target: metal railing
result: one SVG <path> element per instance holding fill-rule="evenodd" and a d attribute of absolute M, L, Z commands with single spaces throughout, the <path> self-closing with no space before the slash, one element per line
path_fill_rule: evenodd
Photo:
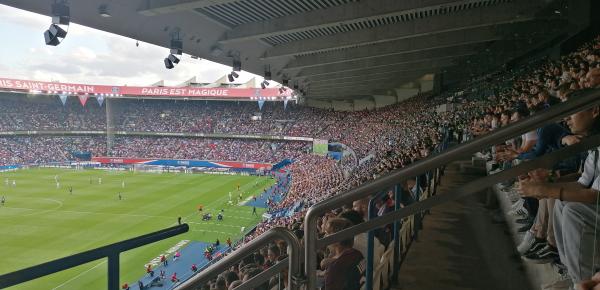
<path fill-rule="evenodd" d="M 0 275 L 0 289 L 9 287 L 71 268 L 103 258 L 108 258 L 108 290 L 116 290 L 120 289 L 119 257 L 120 253 L 149 244 L 169 238 L 189 231 L 189 227 L 186 223 L 176 226 L 108 245 L 66 257 L 58 259 L 20 270 L 6 274 Z"/>
<path fill-rule="evenodd" d="M 437 195 L 403 208 L 352 227 L 321 239 L 318 238 L 317 227 L 317 219 L 328 211 L 367 197 L 382 190 L 392 188 L 406 179 L 426 173 L 439 167 L 468 156 L 478 151 L 519 135 L 536 129 L 548 123 L 600 104 L 600 90 L 579 91 L 569 101 L 552 107 L 540 113 L 463 144 L 447 150 L 441 154 L 435 155 L 404 168 L 393 172 L 342 194 L 330 198 L 312 206 L 308 211 L 304 220 L 305 238 L 305 270 L 307 289 L 317 289 L 316 271 L 317 267 L 317 250 L 335 242 L 350 238 L 356 235 L 430 209 L 435 206 L 475 193 L 497 183 L 539 167 L 547 167 L 567 156 L 592 148 L 600 144 L 600 137 L 596 136 L 587 139 L 578 144 L 564 148 L 530 162 L 524 163 L 511 169 L 470 183 L 453 192 L 442 195 Z"/>
<path fill-rule="evenodd" d="M 250 255 L 277 239 L 285 240 L 287 247 L 287 258 L 277 263 L 244 283 L 235 289 L 237 290 L 246 289 L 251 289 L 264 283 L 285 268 L 288 267 L 288 277 L 287 281 L 289 290 L 296 290 L 298 285 L 296 279 L 300 270 L 301 247 L 297 238 L 292 232 L 285 228 L 277 227 L 269 230 L 245 245 L 241 248 L 234 251 L 210 267 L 189 279 L 178 286 L 174 289 L 180 290 L 185 289 L 195 289 L 209 281 L 246 257 Z"/>

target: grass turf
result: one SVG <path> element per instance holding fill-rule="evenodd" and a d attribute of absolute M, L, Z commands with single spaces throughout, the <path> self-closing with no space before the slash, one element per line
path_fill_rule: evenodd
<path fill-rule="evenodd" d="M 158 230 L 175 225 L 179 215 L 190 224 L 190 232 L 169 239 L 126 252 L 120 256 L 121 282 L 134 282 L 144 274 L 144 265 L 182 240 L 213 242 L 218 238 L 223 242 L 230 236 L 233 241 L 241 237 L 241 227 L 248 229 L 257 224 L 265 209 L 257 208 L 258 215 L 252 215 L 252 207 L 233 205 L 228 205 L 230 190 L 235 200 L 239 184 L 244 200 L 275 183 L 273 179 L 248 176 L 139 173 L 95 170 L 30 169 L 0 173 L 0 196 L 6 196 L 6 204 L 0 208 L 0 273 L 5 273 Z M 52 275 L 15 286 L 8 289 L 106 289 L 107 260 L 103 259 Z M 196 208 L 198 204 L 204 205 L 204 212 L 213 212 L 213 221 L 203 222 Z M 223 222 L 216 222 L 216 214 L 221 209 L 225 210 Z M 60 188 L 56 188 L 55 175 L 59 177 Z M 123 200 L 119 200 L 118 192 L 122 193 Z M 16 186 L 12 187 L 12 180 L 16 180 Z M 73 187 L 73 193 L 69 194 L 69 187 Z M 5 185 L 5 179 L 10 180 L 9 185 Z M 121 186 L 125 180 L 125 189 Z M 98 184 L 99 177 L 103 183 Z"/>

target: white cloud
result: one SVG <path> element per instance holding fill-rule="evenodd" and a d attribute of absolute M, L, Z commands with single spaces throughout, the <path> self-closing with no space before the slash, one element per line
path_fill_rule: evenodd
<path fill-rule="evenodd" d="M 16 41 L 5 44 L 7 50 L 18 52 L 11 56 L 11 61 L 0 61 L 0 77 L 20 78 L 44 81 L 55 81 L 79 83 L 141 86 L 150 84 L 163 79 L 166 85 L 176 85 L 194 76 L 201 82 L 212 82 L 231 71 L 230 67 L 205 60 L 192 59 L 185 54 L 181 61 L 174 69 L 168 70 L 164 67 L 163 59 L 168 55 L 168 49 L 141 42 L 137 48 L 135 40 L 79 25 L 71 24 L 66 40 L 57 47 L 47 46 L 41 41 Z M 6 6 L 0 4 L 0 23 L 6 23 L 25 39 L 32 37 L 41 37 L 41 32 L 45 30 L 50 22 L 49 17 Z M 245 82 L 255 75 L 244 72 L 237 81 Z M 39 34 L 31 35 L 30 29 L 40 30 Z"/>
<path fill-rule="evenodd" d="M 51 21 L 50 17 L 26 11 L 17 9 L 6 5 L 0 4 L 0 15 L 2 15 L 2 21 L 12 23 L 20 26 L 24 28 L 37 29 L 47 29 Z"/>

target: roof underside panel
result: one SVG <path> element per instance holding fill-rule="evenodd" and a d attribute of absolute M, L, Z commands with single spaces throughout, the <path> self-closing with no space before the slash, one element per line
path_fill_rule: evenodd
<path fill-rule="evenodd" d="M 338 6 L 352 2 L 358 2 L 358 0 L 245 0 L 241 1 L 204 7 L 195 10 L 230 27 L 234 27 L 248 23 L 264 21 L 301 13 Z M 336 24 L 317 28 L 271 36 L 261 39 L 267 43 L 274 46 L 286 43 L 325 36 L 334 34 L 371 28 L 410 21 L 472 9 L 496 5 L 513 1 L 511 0 L 481 0 L 479 1 L 470 1 L 466 4 L 460 1 L 455 4 L 414 9 L 407 11 L 400 11 L 394 14 L 370 19 L 359 20 L 355 22 Z"/>
<path fill-rule="evenodd" d="M 247 23 L 269 20 L 290 15 L 302 13 L 342 5 L 353 2 L 358 2 L 358 0 L 243 0 L 234 2 L 198 8 L 196 10 L 230 27 L 232 27 Z"/>

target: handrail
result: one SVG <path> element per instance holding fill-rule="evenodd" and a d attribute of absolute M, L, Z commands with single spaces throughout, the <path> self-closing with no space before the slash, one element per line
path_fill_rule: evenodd
<path fill-rule="evenodd" d="M 365 285 L 366 289 L 372 289 L 373 282 L 374 260 L 374 249 L 375 229 L 371 229 L 367 234 L 367 251 L 366 264 L 366 278 Z M 384 195 L 387 193 L 385 191 L 381 191 L 369 199 L 368 206 L 368 220 L 374 219 L 377 215 L 375 211 L 375 202 Z"/>
<path fill-rule="evenodd" d="M 278 262 L 270 267 L 266 270 L 253 277 L 247 281 L 233 289 L 235 290 L 251 290 L 259 286 L 272 277 L 286 268 L 288 263 L 289 266 L 289 257 L 286 258 Z"/>
<path fill-rule="evenodd" d="M 486 176 L 455 189 L 452 193 L 448 193 L 441 195 L 436 195 L 420 202 L 414 203 L 397 211 L 392 212 L 352 227 L 346 229 L 318 240 L 316 243 L 316 248 L 320 248 L 336 242 L 344 240 L 371 229 L 385 225 L 397 220 L 410 216 L 422 211 L 430 209 L 435 206 L 465 197 L 478 192 L 498 183 L 539 168 L 550 168 L 559 161 L 564 160 L 565 156 L 570 156 L 586 150 L 589 150 L 600 146 L 600 134 L 598 134 L 587 138 L 576 144 L 555 151 L 531 161 L 525 162 L 511 168 L 492 175 Z"/>
<path fill-rule="evenodd" d="M 440 154 L 432 156 L 402 169 L 396 170 L 380 178 L 348 191 L 330 198 L 312 206 L 307 212 L 305 218 L 305 272 L 308 289 L 316 289 L 316 275 L 317 261 L 316 253 L 319 246 L 326 245 L 325 241 L 334 242 L 334 238 L 343 236 L 347 238 L 354 236 L 346 233 L 350 232 L 357 233 L 364 232 L 375 226 L 380 226 L 405 216 L 411 215 L 448 201 L 456 195 L 439 195 L 387 215 L 361 224 L 327 237 L 319 242 L 317 232 L 317 218 L 329 210 L 366 197 L 373 193 L 391 187 L 407 178 L 419 175 L 435 168 L 469 155 L 500 142 L 538 128 L 548 122 L 559 119 L 600 104 L 600 89 L 579 91 L 567 102 L 556 105 L 542 112 L 483 136 L 477 138 L 461 145 L 451 148 Z M 583 146 L 571 147 L 556 152 L 570 152 L 574 149 Z M 519 169 L 530 166 L 530 164 L 524 164 Z M 494 180 L 507 174 L 492 177 Z M 505 172 L 506 173 L 516 172 L 517 169 Z"/>
<path fill-rule="evenodd" d="M 9 273 L 0 275 L 0 288 L 5 288 L 71 268 L 96 260 L 103 258 L 108 258 L 108 290 L 119 290 L 119 254 L 123 252 L 178 235 L 189 231 L 189 227 L 186 223 L 176 226 L 133 238 L 76 254 L 44 263 Z"/>
<path fill-rule="evenodd" d="M 275 239 L 282 239 L 287 243 L 288 261 L 288 289 L 292 290 L 296 290 L 297 288 L 294 282 L 294 277 L 300 272 L 300 254 L 301 250 L 299 241 L 293 233 L 287 229 L 282 227 L 275 227 L 264 233 L 239 249 L 234 251 L 210 267 L 199 273 L 175 288 L 177 290 L 183 290 L 194 289 L 212 279 L 226 270 L 230 267 Z M 237 288 L 241 289 L 245 289 L 248 287 L 238 288 L 248 283 L 254 285 L 259 282 L 259 278 L 255 279 L 251 279 Z M 286 261 L 280 261 L 275 265 L 278 265 Z M 259 277 L 266 277 L 262 275 Z"/>

